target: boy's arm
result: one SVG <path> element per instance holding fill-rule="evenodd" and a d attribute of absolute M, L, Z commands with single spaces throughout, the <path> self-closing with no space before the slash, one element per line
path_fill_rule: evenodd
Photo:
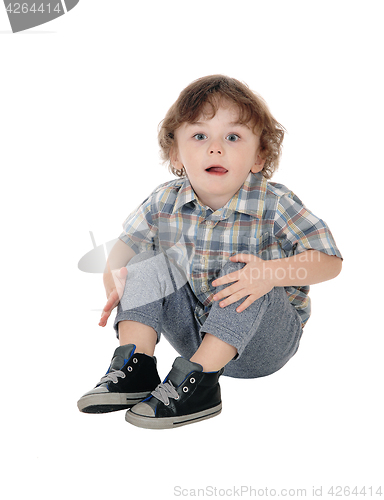
<path fill-rule="evenodd" d="M 113 247 L 108 257 L 103 276 L 103 280 L 107 297 L 107 302 L 103 309 L 99 323 L 100 326 L 105 326 L 112 311 L 118 304 L 124 289 L 127 274 L 127 270 L 125 267 L 128 263 L 136 254 L 129 245 L 128 245 L 119 239 Z"/>
<path fill-rule="evenodd" d="M 334 278 L 341 272 L 342 266 L 342 259 L 336 256 L 327 254 L 313 249 L 311 249 L 287 258 L 266 261 L 266 269 L 269 269 L 273 279 L 274 286 L 280 287 L 299 286 L 311 285 L 329 280 Z"/>
<path fill-rule="evenodd" d="M 238 308 L 236 312 L 241 312 L 256 300 L 267 293 L 275 287 L 302 286 L 315 284 L 332 279 L 340 273 L 342 265 L 342 259 L 316 250 L 308 250 L 288 258 L 265 261 L 258 257 L 247 254 L 237 254 L 229 259 L 234 262 L 242 262 L 247 263 L 241 270 L 228 274 L 214 281 L 211 285 L 218 286 L 234 283 L 219 292 L 214 297 L 215 301 L 227 297 L 224 301 L 220 302 L 220 306 L 224 307 L 244 297 L 248 296 Z"/>

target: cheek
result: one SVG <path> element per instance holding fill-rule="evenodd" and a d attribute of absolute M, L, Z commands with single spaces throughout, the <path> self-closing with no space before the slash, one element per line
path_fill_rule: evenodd
<path fill-rule="evenodd" d="M 200 153 L 200 152 L 199 148 L 194 145 L 189 144 L 185 146 L 184 150 L 182 152 L 182 157 L 183 157 L 185 161 L 192 161 L 198 158 Z"/>

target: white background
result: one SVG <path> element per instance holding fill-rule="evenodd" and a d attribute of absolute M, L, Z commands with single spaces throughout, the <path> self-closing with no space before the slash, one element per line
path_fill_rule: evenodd
<path fill-rule="evenodd" d="M 306 488 L 309 497 L 314 486 L 326 493 L 331 485 L 378 487 L 382 478 L 383 423 L 382 400 L 383 369 L 382 310 L 382 242 L 383 120 L 382 25 L 381 2 L 226 0 L 200 2 L 163 0 L 149 2 L 81 0 L 77 7 L 59 19 L 25 32 L 12 35 L 6 12 L 0 7 L 0 112 L 2 311 L 1 335 L 2 406 L 2 453 L 6 463 L 0 488 L 7 490 L 5 498 L 173 498 L 176 491 L 217 487 L 217 497 L 229 488 L 247 486 L 259 489 Z M 223 411 L 219 417 L 171 431 L 153 431 L 135 428 L 124 421 L 124 412 L 102 415 L 83 415 L 77 410 L 76 399 L 94 386 L 107 369 L 116 343 L 112 324 L 100 329 L 98 322 L 105 298 L 101 274 L 81 273 L 76 264 L 92 247 L 91 230 L 98 246 L 120 235 L 122 221 L 157 185 L 172 178 L 158 158 L 157 126 L 182 89 L 196 78 L 221 72 L 245 82 L 264 97 L 274 115 L 287 129 L 281 166 L 272 180 L 289 186 L 315 214 L 328 223 L 344 258 L 343 272 L 334 280 L 311 287 L 313 311 L 297 354 L 281 371 L 269 377 L 253 380 L 221 379 Z M 165 377 L 176 354 L 164 339 L 156 350 L 161 378 Z"/>

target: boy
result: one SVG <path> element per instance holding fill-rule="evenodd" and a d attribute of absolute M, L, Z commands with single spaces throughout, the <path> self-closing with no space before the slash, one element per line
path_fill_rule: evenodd
<path fill-rule="evenodd" d="M 120 344 L 113 357 L 109 370 L 96 387 L 79 399 L 78 406 L 82 412 L 97 413 L 127 408 L 126 421 L 147 428 L 171 428 L 213 417 L 221 412 L 219 377 L 255 378 L 275 373 L 296 353 L 304 327 L 310 315 L 309 285 L 334 278 L 341 270 L 342 257 L 326 224 L 306 209 L 301 200 L 283 185 L 267 181 L 278 166 L 284 132 L 283 127 L 274 119 L 264 101 L 237 80 L 220 75 L 213 75 L 196 80 L 184 90 L 168 112 L 159 129 L 159 141 L 164 159 L 178 179 L 160 185 L 124 222 L 124 230 L 108 259 L 104 280 L 108 299 L 99 324 L 105 326 L 113 308 L 118 307 L 114 325 Z M 162 333 L 180 354 L 164 382 L 160 383 L 154 351 Z"/>

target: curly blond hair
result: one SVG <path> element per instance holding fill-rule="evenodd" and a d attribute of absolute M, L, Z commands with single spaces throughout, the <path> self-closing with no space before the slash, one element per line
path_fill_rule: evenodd
<path fill-rule="evenodd" d="M 268 180 L 278 168 L 281 152 L 285 129 L 272 115 L 265 101 L 245 84 L 235 79 L 222 75 L 210 75 L 196 80 L 183 90 L 176 101 L 168 111 L 164 119 L 159 125 L 158 132 L 158 140 L 161 150 L 161 157 L 173 174 L 179 177 L 185 176 L 184 168 L 180 170 L 174 168 L 170 157 L 171 149 L 176 146 L 175 131 L 184 123 L 194 123 L 203 113 L 208 119 L 214 117 L 223 100 L 230 104 L 236 105 L 239 111 L 239 123 L 251 125 L 253 132 L 260 136 L 260 154 L 265 161 L 261 174 Z"/>

